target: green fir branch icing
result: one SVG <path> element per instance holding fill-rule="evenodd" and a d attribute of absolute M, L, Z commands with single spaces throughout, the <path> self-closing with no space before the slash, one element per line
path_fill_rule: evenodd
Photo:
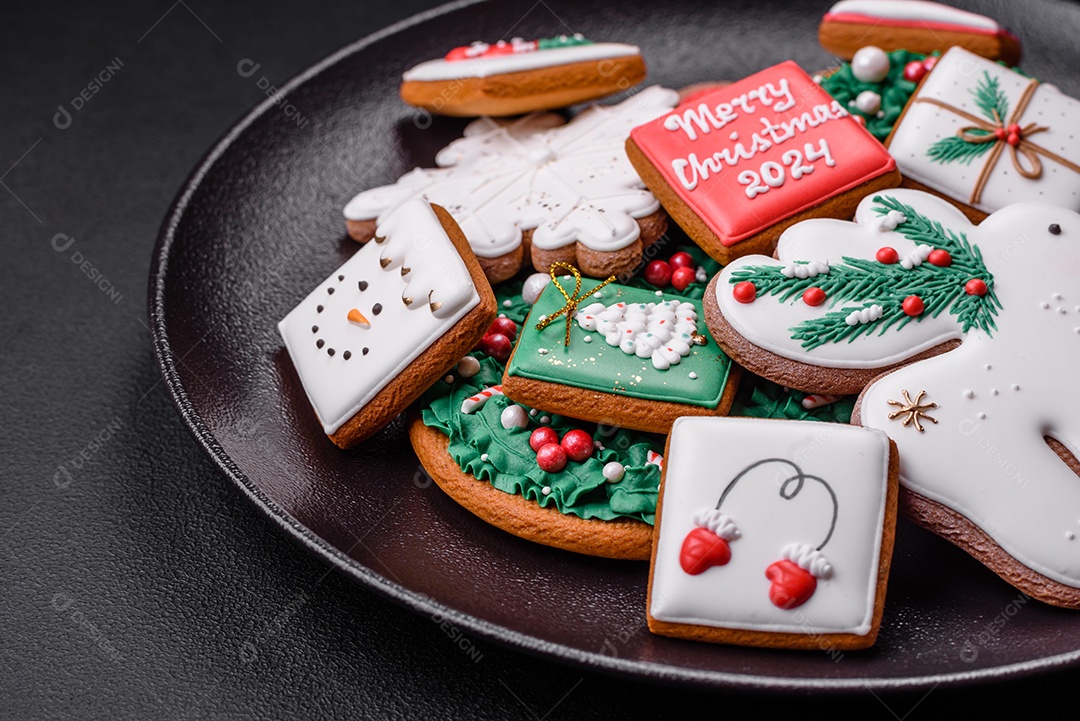
<path fill-rule="evenodd" d="M 932 161 L 943 163 L 960 162 L 964 164 L 970 164 L 972 160 L 983 155 L 995 145 L 991 142 L 973 143 L 966 140 L 959 136 L 954 135 L 937 140 L 926 152 Z M 974 134 L 987 135 L 990 133 L 983 131 L 970 131 Z"/>
<path fill-rule="evenodd" d="M 946 310 L 957 319 L 964 333 L 975 327 L 991 336 L 996 327 L 994 319 L 1001 305 L 995 293 L 993 276 L 986 267 L 980 249 L 968 241 L 965 234 L 954 231 L 890 196 L 875 196 L 873 209 L 879 216 L 898 210 L 906 219 L 894 229 L 915 244 L 948 251 L 953 261 L 947 268 L 925 262 L 908 270 L 900 264 L 884 264 L 876 260 L 847 257 L 829 267 L 829 272 L 805 278 L 784 276 L 782 266 L 747 266 L 734 271 L 729 280 L 732 285 L 745 281 L 753 282 L 759 297 L 777 296 L 780 303 L 796 300 L 810 287 L 821 288 L 830 304 L 830 311 L 820 317 L 804 321 L 791 329 L 793 339 L 801 342 L 803 348 L 811 350 L 827 343 L 852 342 L 861 336 L 882 335 L 890 329 L 899 330 L 911 322 L 918 322 L 927 317 L 936 317 Z M 902 307 L 903 300 L 915 294 L 924 302 L 924 312 L 918 316 L 907 316 Z M 875 305 L 881 308 L 880 317 L 850 325 L 846 320 L 853 312 L 870 311 Z M 973 279 L 981 279 L 989 289 L 984 296 L 967 294 L 964 284 Z M 837 309 L 832 307 L 854 301 Z"/>
<path fill-rule="evenodd" d="M 991 131 L 983 129 L 969 128 L 966 132 L 966 137 L 959 135 L 952 135 L 935 141 L 927 150 L 927 155 L 932 161 L 944 164 L 958 162 L 968 165 L 976 158 L 982 156 L 994 146 L 995 142 L 974 142 L 969 138 L 990 136 Z M 989 123 L 995 126 L 1002 126 L 1008 116 L 1009 107 L 1007 99 L 1000 87 L 999 81 L 984 70 L 983 75 L 974 89 L 969 91 L 973 97 L 976 106 Z"/>
<path fill-rule="evenodd" d="M 983 77 L 974 89 L 968 91 L 973 95 L 976 106 L 988 120 L 996 125 L 1002 124 L 1008 116 L 1008 104 L 1005 94 L 1001 89 L 998 79 L 990 76 L 988 72 L 984 70 Z"/>

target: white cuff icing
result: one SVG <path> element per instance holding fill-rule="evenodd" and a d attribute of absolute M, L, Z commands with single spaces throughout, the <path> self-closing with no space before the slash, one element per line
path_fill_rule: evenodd
<path fill-rule="evenodd" d="M 784 547 L 781 552 L 782 558 L 797 564 L 816 578 L 827 579 L 831 577 L 833 569 L 830 563 L 823 553 L 808 544 L 802 543 L 791 543 Z"/>
<path fill-rule="evenodd" d="M 693 521 L 696 526 L 708 529 L 718 537 L 725 540 L 733 540 L 740 537 L 740 532 L 732 519 L 717 509 L 712 508 L 698 510 L 693 517 Z"/>

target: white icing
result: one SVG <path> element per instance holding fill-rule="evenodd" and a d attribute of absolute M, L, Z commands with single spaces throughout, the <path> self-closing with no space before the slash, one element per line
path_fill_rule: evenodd
<path fill-rule="evenodd" d="M 921 0 L 840 0 L 829 10 L 829 14 L 854 14 L 886 19 L 919 22 L 930 22 L 966 26 L 991 32 L 995 32 L 1000 29 L 998 23 L 988 17 L 937 3 Z"/>
<path fill-rule="evenodd" d="M 971 122 L 954 113 L 929 103 L 915 102 L 914 98 L 908 106 L 903 119 L 896 127 L 888 147 L 903 175 L 967 204 L 980 173 L 990 157 L 989 152 L 972 159 L 970 164 L 959 162 L 945 163 L 933 162 L 927 155 L 928 148 L 939 139 L 953 136 Z M 982 58 L 959 47 L 953 47 L 942 56 L 919 90 L 917 97 L 934 99 L 962 109 L 979 118 L 984 117 L 975 104 L 971 91 L 986 72 L 997 81 L 1012 113 L 1029 79 L 995 62 Z M 1008 149 L 1003 149 L 975 207 L 988 213 L 1013 203 L 1029 201 L 1046 202 L 1080 212 L 1080 176 L 1047 157 L 1041 157 L 1042 173 L 1038 179 L 1029 179 L 1019 175 L 1013 166 Z M 1080 163 L 1080 133 L 1075 131 L 1080 119 L 1080 102 L 1047 85 L 1039 85 L 1019 122 L 1023 126 L 1034 122 L 1049 129 L 1029 136 L 1031 142 L 1075 163 Z"/>
<path fill-rule="evenodd" d="M 872 627 L 887 496 L 889 441 L 884 433 L 840 424 L 735 418 L 682 417 L 675 422 L 670 435 L 649 600 L 651 616 L 661 621 L 745 630 L 807 634 L 841 633 L 868 634 Z M 697 576 L 685 573 L 679 562 L 684 537 L 695 527 L 695 510 L 714 507 L 728 482 L 753 463 L 770 458 L 785 458 L 798 464 L 804 472 L 825 479 L 836 494 L 839 511 L 834 532 L 822 550 L 835 570 L 831 577 L 819 579 L 816 590 L 803 606 L 785 611 L 771 604 L 765 569 L 780 559 L 777 551 L 790 544 L 823 542 L 834 510 L 830 496 L 820 484 L 810 480 L 791 501 L 778 496 L 779 483 L 792 474 L 786 464 L 767 463 L 747 473 L 725 497 L 721 510 L 737 522 L 742 536 L 731 547 L 731 560 L 724 566 L 710 568 Z"/>
<path fill-rule="evenodd" d="M 483 78 L 503 74 L 534 70 L 575 63 L 640 55 L 640 49 L 636 46 L 619 43 L 594 43 L 590 44 L 547 49 L 511 54 L 489 56 L 450 61 L 443 59 L 435 59 L 418 64 L 403 74 L 403 80 L 428 82 L 470 78 Z"/>
<path fill-rule="evenodd" d="M 792 338 L 790 329 L 804 321 L 820 317 L 833 310 L 862 304 L 852 301 L 832 306 L 829 301 L 815 307 L 806 305 L 799 295 L 782 304 L 773 296 L 760 296 L 753 302 L 746 304 L 735 301 L 728 278 L 736 270 L 745 266 L 775 265 L 781 267 L 806 258 L 824 259 L 833 264 L 840 263 L 844 256 L 874 260 L 878 248 L 891 246 L 906 260 L 916 249 L 916 244 L 895 231 L 884 231 L 878 228 L 878 215 L 873 209 L 875 196 L 892 197 L 955 231 L 965 233 L 969 241 L 983 244 L 994 231 L 995 222 L 975 228 L 959 210 L 946 201 L 924 192 L 905 189 L 893 189 L 869 195 L 860 202 L 853 222 L 831 219 L 813 219 L 797 223 L 782 234 L 777 247 L 778 260 L 763 256 L 747 256 L 734 261 L 723 269 L 717 285 L 716 299 L 725 318 L 737 332 L 759 347 L 781 356 L 812 365 L 840 368 L 877 368 L 901 361 L 917 353 L 961 336 L 961 326 L 953 315 L 945 311 L 934 317 L 927 314 L 901 328 L 892 327 L 882 334 L 872 330 L 851 342 L 827 343 L 808 351 Z M 1012 237 L 1013 249 L 1000 248 L 1000 239 L 991 246 L 999 249 L 989 254 L 984 246 L 983 256 L 989 270 L 996 273 L 1017 250 L 1017 239 Z M 1040 221 L 1039 226 L 1044 229 L 1048 223 Z M 966 337 L 980 332 L 972 329 Z"/>
<path fill-rule="evenodd" d="M 880 319 L 883 313 L 883 308 L 879 305 L 875 304 L 866 308 L 852 311 L 845 319 L 847 325 L 852 326 L 866 323 Z"/>
<path fill-rule="evenodd" d="M 377 235 L 385 240 L 366 244 L 304 299 L 277 325 L 309 399 L 327 435 L 334 433 L 437 339 L 480 302 L 466 266 L 430 206 L 418 200 L 406 204 L 379 224 Z M 356 309 L 368 320 L 367 325 L 348 321 L 349 311 Z M 412 305 L 406 306 L 402 298 L 412 298 Z M 361 282 L 368 283 L 365 290 L 358 289 Z M 379 261 L 390 258 L 386 268 Z M 381 305 L 380 312 L 374 312 L 375 303 Z M 441 304 L 434 312 L 431 304 Z"/>
<path fill-rule="evenodd" d="M 784 276 L 788 278 L 796 278 L 803 279 L 811 277 L 815 277 L 822 274 L 828 274 L 829 270 L 829 266 L 828 261 L 811 261 L 808 263 L 791 263 L 785 266 L 781 271 Z"/>
<path fill-rule="evenodd" d="M 930 245 L 920 244 L 905 255 L 899 262 L 902 267 L 909 270 L 919 266 L 926 260 L 933 249 Z"/>
<path fill-rule="evenodd" d="M 697 313 L 692 303 L 672 300 L 655 303 L 632 303 L 618 302 L 609 306 L 598 302 L 577 310 L 574 317 L 579 326 L 586 331 L 595 331 L 603 336 L 608 345 L 617 347 L 625 353 L 642 358 L 650 358 L 653 366 L 659 370 L 667 370 L 689 354 L 694 341 L 693 337 L 697 332 Z"/>
<path fill-rule="evenodd" d="M 1003 549 L 1026 566 L 1063 584 L 1080 588 L 1080 555 L 1065 541 L 1064 532 L 1080 518 L 1080 483 L 1075 475 L 1045 443 L 1044 436 L 1054 437 L 1074 454 L 1080 453 L 1080 385 L 1072 381 L 1080 364 L 1080 345 L 1068 315 L 1044 312 L 1038 302 L 1058 292 L 1067 297 L 1080 293 L 1080 242 L 1080 215 L 1042 204 L 1015 204 L 993 214 L 967 236 L 976 240 L 995 278 L 994 290 L 1003 307 L 995 319 L 997 328 L 991 338 L 980 332 L 967 333 L 960 348 L 892 372 L 866 389 L 861 404 L 861 423 L 888 431 L 899 448 L 902 481 L 907 488 L 957 511 L 985 531 Z M 920 433 L 887 417 L 906 388 L 913 397 L 920 389 L 928 392 L 924 402 L 939 403 L 931 413 L 939 422 Z M 1046 231 L 1051 222 L 1061 226 L 1059 236 Z M 1010 388 L 1015 383 L 1021 390 L 994 393 L 995 388 Z"/>
<path fill-rule="evenodd" d="M 827 579 L 831 577 L 833 572 L 833 567 L 823 553 L 810 544 L 794 542 L 787 545 L 781 550 L 781 558 L 791 561 L 815 577 L 821 579 Z"/>
<path fill-rule="evenodd" d="M 734 520 L 716 508 L 704 508 L 694 513 L 693 518 L 694 525 L 707 529 L 720 538 L 728 541 L 740 538 L 740 532 Z"/>
<path fill-rule="evenodd" d="M 892 210 L 879 218 L 876 226 L 881 232 L 893 230 L 899 225 L 906 221 L 906 216 L 900 211 Z"/>
<path fill-rule="evenodd" d="M 578 240 L 588 248 L 602 252 L 622 249 L 637 240 L 641 232 L 636 220 L 656 212 L 661 205 L 636 174 L 623 148 L 631 129 L 668 112 L 678 104 L 678 93 L 655 85 L 614 106 L 592 106 L 564 125 L 561 117 L 552 113 L 534 113 L 509 122 L 480 117 L 465 128 L 464 136 L 443 149 L 436 157 L 437 169 L 415 169 L 401 177 L 397 183 L 364 191 L 348 202 L 343 213 L 348 220 L 379 219 L 405 201 L 419 196 L 446 208 L 458 222 L 478 257 L 499 257 L 521 246 L 523 230 L 533 229 L 532 242 L 539 249 L 556 249 Z"/>

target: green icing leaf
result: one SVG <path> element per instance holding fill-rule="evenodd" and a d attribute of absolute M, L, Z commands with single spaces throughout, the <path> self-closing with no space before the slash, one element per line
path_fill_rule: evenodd
<path fill-rule="evenodd" d="M 975 158 L 980 157 L 994 146 L 994 142 L 985 142 L 977 143 L 969 142 L 958 136 L 954 135 L 937 140 L 927 151 L 927 156 L 933 161 L 943 163 L 959 162 L 968 165 Z M 981 135 L 990 135 L 984 131 L 970 131 L 974 134 Z"/>
<path fill-rule="evenodd" d="M 975 88 L 969 91 L 973 95 L 975 104 L 989 121 L 997 125 L 1003 124 L 1008 116 L 1008 104 L 1006 96 L 1000 87 L 998 78 L 990 76 L 988 72 L 984 71 L 983 76 Z"/>
<path fill-rule="evenodd" d="M 793 391 L 759 377 L 746 373 L 730 412 L 731 416 L 745 416 L 750 417 L 849 423 L 856 396 L 845 396 L 834 403 L 810 410 L 804 409 L 801 403 L 807 394 L 797 391 Z"/>

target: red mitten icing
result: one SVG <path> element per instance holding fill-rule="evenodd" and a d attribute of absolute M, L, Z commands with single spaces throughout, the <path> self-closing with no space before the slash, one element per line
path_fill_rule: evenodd
<path fill-rule="evenodd" d="M 680 555 L 680 564 L 685 572 L 692 575 L 697 575 L 711 567 L 725 565 L 730 561 L 731 553 L 729 543 L 706 528 L 696 527 L 687 534 L 683 543 Z"/>
<path fill-rule="evenodd" d="M 765 575 L 772 583 L 769 590 L 769 597 L 773 604 L 782 609 L 789 610 L 804 604 L 812 595 L 816 589 L 817 582 L 814 576 L 790 560 L 780 560 L 770 565 L 766 570 Z"/>

